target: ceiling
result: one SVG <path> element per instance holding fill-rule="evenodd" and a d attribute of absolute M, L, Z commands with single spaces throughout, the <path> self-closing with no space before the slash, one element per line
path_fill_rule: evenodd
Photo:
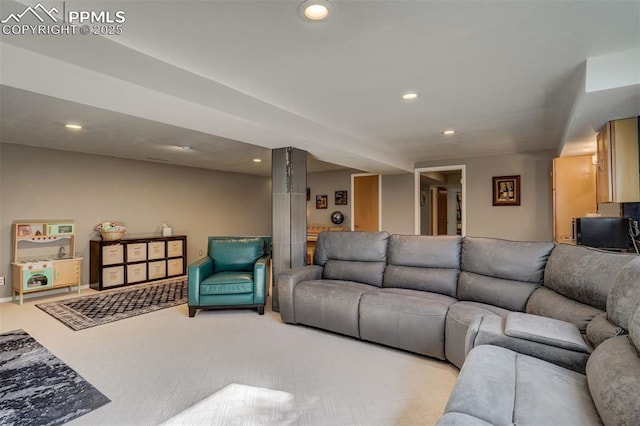
<path fill-rule="evenodd" d="M 594 152 L 595 134 L 607 120 L 640 115 L 640 1 L 333 1 L 333 13 L 325 23 L 306 23 L 297 13 L 298 1 L 226 1 L 52 1 L 41 1 L 46 8 L 122 12 L 127 16 L 120 35 L 2 35 L 0 45 L 0 141 L 258 175 L 270 174 L 270 149 L 291 146 L 310 152 L 310 172 L 346 167 L 380 173 L 412 171 L 416 162 L 549 149 L 568 155 Z M 36 2 L 1 0 L 0 19 L 20 13 Z M 401 93 L 417 91 L 422 95 L 414 101 L 401 101 Z M 82 124 L 83 130 L 73 132 L 62 127 L 67 122 Z M 454 137 L 441 135 L 446 129 L 456 129 Z"/>

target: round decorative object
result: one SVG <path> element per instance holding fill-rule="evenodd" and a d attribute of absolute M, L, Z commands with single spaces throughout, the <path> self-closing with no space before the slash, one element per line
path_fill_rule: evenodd
<path fill-rule="evenodd" d="M 334 211 L 331 215 L 331 222 L 337 225 L 342 224 L 344 220 L 344 216 L 342 212 L 338 211 Z"/>

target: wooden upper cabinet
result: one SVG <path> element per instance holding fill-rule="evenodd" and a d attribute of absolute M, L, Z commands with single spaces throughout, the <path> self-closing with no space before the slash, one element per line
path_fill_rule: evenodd
<path fill-rule="evenodd" d="M 597 199 L 598 203 L 619 202 L 640 202 L 640 164 L 638 130 L 638 117 L 625 119 L 610 121 L 598 135 L 597 140 L 597 154 L 598 158 L 597 179 Z"/>

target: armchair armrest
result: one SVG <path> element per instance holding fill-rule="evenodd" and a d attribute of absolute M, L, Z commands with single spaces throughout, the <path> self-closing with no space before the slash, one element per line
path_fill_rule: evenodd
<path fill-rule="evenodd" d="M 478 318 L 472 324 L 467 333 L 467 352 L 477 345 L 488 344 L 499 346 L 527 355 L 535 357 L 584 374 L 587 361 L 590 351 L 586 343 L 581 345 L 579 339 L 583 340 L 578 330 L 578 338 L 573 332 L 566 332 L 570 328 L 557 323 L 552 319 L 535 315 L 519 313 L 510 313 L 504 318 L 490 316 Z"/>
<path fill-rule="evenodd" d="M 289 323 L 295 323 L 293 300 L 293 294 L 295 286 L 300 282 L 312 280 L 317 280 L 322 278 L 323 267 L 318 265 L 309 265 L 287 270 L 282 272 L 277 278 L 278 298 L 281 317 L 284 322 Z"/>
<path fill-rule="evenodd" d="M 254 295 L 253 293 L 254 301 L 253 299 L 254 304 L 264 304 L 266 295 L 266 274 L 269 257 L 268 255 L 262 257 L 258 259 L 254 265 Z"/>
<path fill-rule="evenodd" d="M 207 256 L 193 263 L 188 266 L 188 305 L 195 306 L 199 305 L 199 283 L 205 278 L 213 274 L 214 261 L 211 257 Z"/>

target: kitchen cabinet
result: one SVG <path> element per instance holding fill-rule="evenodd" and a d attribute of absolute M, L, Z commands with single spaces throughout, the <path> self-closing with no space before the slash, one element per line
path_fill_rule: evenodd
<path fill-rule="evenodd" d="M 169 237 L 155 237 L 127 238 L 115 241 L 90 240 L 90 284 L 93 289 L 101 290 L 182 276 L 186 275 L 186 236 L 173 236 Z"/>
<path fill-rule="evenodd" d="M 576 217 L 583 217 L 590 213 L 597 213 L 596 192 L 596 169 L 592 155 L 555 158 L 552 165 L 553 199 L 553 233 L 555 242 L 573 242 L 572 219 Z"/>
<path fill-rule="evenodd" d="M 638 130 L 638 116 L 626 119 L 614 120 L 607 123 L 597 137 L 597 203 L 609 203 L 614 202 L 621 203 L 640 202 L 640 164 Z"/>
<path fill-rule="evenodd" d="M 77 258 L 72 259 L 58 260 L 53 262 L 53 287 L 65 287 L 71 285 L 77 285 L 80 281 L 81 263 L 81 259 Z"/>

